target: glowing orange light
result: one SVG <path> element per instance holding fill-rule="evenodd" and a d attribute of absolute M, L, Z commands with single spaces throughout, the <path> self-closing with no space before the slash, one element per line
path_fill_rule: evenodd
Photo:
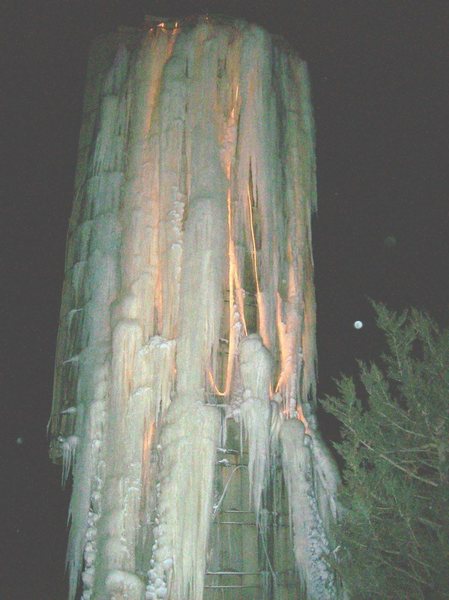
<path fill-rule="evenodd" d="M 208 373 L 208 377 L 210 385 L 215 395 L 221 396 L 225 396 L 225 392 L 221 392 L 218 388 L 215 382 L 213 374 L 211 370 L 209 368 Z"/>
<path fill-rule="evenodd" d="M 286 352 L 285 325 L 282 320 L 282 299 L 279 293 L 277 293 L 276 302 L 276 319 L 281 358 L 280 371 L 279 377 L 275 389 L 276 393 L 279 392 L 280 388 L 284 385 L 286 377 L 285 366 L 286 368 Z"/>
<path fill-rule="evenodd" d="M 155 423 L 153 420 L 150 425 L 146 430 L 144 435 L 143 446 L 143 454 L 144 462 L 146 461 L 145 460 L 148 456 L 151 449 L 155 431 Z"/>
<path fill-rule="evenodd" d="M 306 434 L 310 434 L 311 431 L 307 421 L 304 416 L 302 408 L 300 405 L 297 405 L 296 412 L 296 418 L 301 421 L 304 425 Z"/>
<path fill-rule="evenodd" d="M 236 330 L 234 320 L 235 308 L 237 304 L 239 316 L 245 335 L 247 335 L 247 329 L 244 314 L 244 304 L 239 275 L 234 241 L 232 235 L 233 230 L 231 192 L 228 187 L 227 198 L 228 222 L 228 243 L 229 265 L 228 286 L 229 284 L 229 340 L 228 357 L 226 371 L 225 386 L 223 395 L 229 395 L 231 388 L 234 363 L 237 343 L 236 336 Z"/>
<path fill-rule="evenodd" d="M 249 213 L 250 229 L 252 245 L 252 250 L 253 264 L 255 279 L 257 294 L 259 297 L 260 293 L 259 282 L 257 260 L 257 252 L 255 236 L 252 205 L 252 192 L 249 181 L 248 183 L 247 192 L 248 205 Z"/>

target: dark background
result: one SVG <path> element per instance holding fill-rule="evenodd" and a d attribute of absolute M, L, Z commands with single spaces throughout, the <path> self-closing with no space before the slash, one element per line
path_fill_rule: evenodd
<path fill-rule="evenodd" d="M 99 33 L 114 30 L 118 24 L 140 25 L 144 14 L 167 16 L 217 12 L 243 17 L 284 35 L 309 63 L 317 131 L 319 213 L 313 226 L 318 312 L 319 394 L 335 393 L 334 377 L 356 371 L 356 358 L 375 359 L 382 347 L 368 299 L 373 298 L 397 309 L 412 305 L 426 310 L 440 323 L 447 326 L 449 233 L 448 172 L 448 66 L 449 6 L 447 2 L 389 0 L 275 2 L 257 1 L 164 2 L 37 0 L 31 5 L 18 1 L 2 7 L 1 66 L 2 125 L 1 231 L 0 314 L 1 439 L 0 584 L 0 600 L 65 600 L 64 561 L 69 492 L 60 490 L 60 470 L 48 462 L 45 428 L 51 405 L 52 374 L 62 280 L 66 232 L 71 206 L 86 60 L 90 41 Z M 336 435 L 335 424 L 324 418 L 324 433 L 330 438 Z M 353 321 L 361 319 L 365 327 L 355 331 Z"/>

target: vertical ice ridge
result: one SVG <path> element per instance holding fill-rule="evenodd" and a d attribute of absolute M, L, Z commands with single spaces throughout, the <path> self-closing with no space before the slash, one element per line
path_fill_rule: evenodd
<path fill-rule="evenodd" d="M 196 28 L 185 35 L 192 36 L 191 47 L 196 52 L 189 73 L 186 119 L 186 151 L 188 158 L 187 169 L 190 174 L 187 213 L 184 225 L 184 246 L 181 271 L 177 365 L 177 382 L 180 399 L 204 389 L 208 370 L 215 371 L 223 303 L 223 288 L 225 284 L 226 227 L 217 227 L 217 223 L 225 224 L 227 217 L 227 186 L 226 177 L 221 164 L 218 143 L 218 126 L 215 113 L 217 85 L 209 85 L 216 80 L 217 56 L 219 48 L 217 36 L 210 34 L 210 26 Z"/>
<path fill-rule="evenodd" d="M 177 398 L 171 405 L 161 431 L 160 446 L 160 479 L 156 509 L 156 523 L 151 566 L 147 588 L 147 598 L 151 599 L 167 597 L 173 600 L 201 600 L 203 596 L 204 576 L 206 568 L 206 554 L 210 520 L 212 508 L 214 469 L 220 430 L 220 416 L 217 409 L 199 402 L 188 404 Z"/>
<path fill-rule="evenodd" d="M 166 410 L 170 400 L 170 368 L 173 364 L 173 346 L 151 337 L 148 345 L 145 336 L 155 333 L 154 308 L 157 285 L 155 268 L 151 268 L 151 251 L 158 244 L 157 228 L 160 218 L 158 198 L 151 195 L 160 191 L 153 188 L 149 162 L 151 155 L 148 139 L 155 120 L 157 101 L 154 94 L 160 88 L 164 67 L 172 51 L 173 41 L 159 31 L 153 40 L 144 39 L 128 77 L 127 87 L 133 95 L 130 102 L 129 151 L 126 158 L 126 179 L 120 213 L 122 240 L 120 259 L 121 289 L 110 315 L 113 332 L 111 359 L 112 365 L 111 390 L 105 441 L 104 488 L 103 511 L 98 520 L 98 557 L 93 588 L 94 595 L 101 595 L 104 588 L 116 588 L 118 584 L 117 571 L 141 577 L 142 585 L 136 585 L 126 592 L 133 598 L 141 597 L 146 562 L 135 552 L 142 545 L 140 520 L 147 518 L 146 510 L 153 505 L 150 492 L 151 482 L 146 473 L 150 468 L 153 441 L 151 433 L 162 409 Z M 167 377 L 161 386 L 157 381 L 156 370 Z"/>
<path fill-rule="evenodd" d="M 107 401 L 109 381 L 108 356 L 111 340 L 111 332 L 108 309 L 118 295 L 119 277 L 117 270 L 121 233 L 118 221 L 118 202 L 108 203 L 109 198 L 120 193 L 123 172 L 125 167 L 124 156 L 127 135 L 128 99 L 126 81 L 129 65 L 129 58 L 127 49 L 120 47 L 105 81 L 101 97 L 97 134 L 88 169 L 88 177 L 86 189 L 86 217 L 94 220 L 89 232 L 89 251 L 85 265 L 87 274 L 83 281 L 85 301 L 83 327 L 86 346 L 81 350 L 77 392 L 76 434 L 80 441 L 74 466 L 73 487 L 70 509 L 71 522 L 67 555 L 71 600 L 75 596 L 82 565 L 84 547 L 87 541 L 95 542 L 96 526 L 90 513 L 92 492 L 100 493 L 100 486 L 96 486 L 94 480 L 98 473 L 104 429 L 105 405 Z M 85 589 L 89 589 L 91 580 L 90 573 L 85 573 Z M 94 571 L 94 565 L 86 567 L 86 571 Z M 99 208 L 99 203 L 106 203 L 106 209 Z"/>
<path fill-rule="evenodd" d="M 240 340 L 239 349 L 239 361 L 241 380 L 243 391 L 243 398 L 239 408 L 239 417 L 246 433 L 248 441 L 250 488 L 251 499 L 258 519 L 259 518 L 262 494 L 266 481 L 269 466 L 270 450 L 270 390 L 273 367 L 272 355 L 263 344 L 261 338 L 258 334 L 252 334 Z"/>
<path fill-rule="evenodd" d="M 319 511 L 319 506 L 313 481 L 314 475 L 310 445 L 310 437 L 304 434 L 304 426 L 298 419 L 291 419 L 282 424 L 280 433 L 282 464 L 289 499 L 290 517 L 294 546 L 296 565 L 300 575 L 300 579 L 308 600 L 334 600 L 338 597 L 335 576 L 326 560 L 331 550 L 323 521 Z"/>

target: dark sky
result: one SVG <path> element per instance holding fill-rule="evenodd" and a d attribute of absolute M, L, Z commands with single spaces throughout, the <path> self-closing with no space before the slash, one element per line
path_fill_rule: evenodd
<path fill-rule="evenodd" d="M 33 5 L 18 1 L 2 7 L 3 47 L 0 56 L 2 90 L 6 103 L 0 112 L 3 124 L 0 239 L 1 301 L 0 369 L 2 400 L 1 502 L 7 505 L 0 510 L 0 600 L 64 600 L 66 593 L 63 573 L 66 541 L 66 518 L 69 493 L 60 491 L 60 470 L 48 462 L 45 427 L 50 409 L 54 353 L 63 273 L 65 238 L 70 211 L 86 60 L 90 41 L 100 32 L 111 31 L 119 24 L 140 25 L 144 13 L 167 16 L 209 12 L 245 17 L 287 37 L 310 65 L 317 132 L 319 212 L 313 227 L 318 311 L 320 395 L 335 392 L 333 378 L 355 371 L 355 358 L 375 359 L 381 347 L 368 297 L 397 309 L 412 305 L 427 310 L 440 323 L 448 325 L 449 208 L 447 175 L 449 168 L 448 62 L 449 6 L 446 1 L 311 1 L 291 3 L 276 1 L 181 2 L 47 1 L 34 0 Z M 352 324 L 359 318 L 365 326 L 357 332 Z"/>

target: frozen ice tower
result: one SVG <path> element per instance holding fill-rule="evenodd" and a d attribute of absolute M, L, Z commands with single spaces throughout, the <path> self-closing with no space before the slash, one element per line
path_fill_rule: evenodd
<path fill-rule="evenodd" d="M 72 472 L 73 481 L 67 561 L 71 600 L 154 600 L 333 600 L 343 597 L 330 562 L 334 549 L 331 526 L 337 515 L 338 472 L 315 426 L 315 309 L 310 221 L 316 205 L 313 123 L 306 66 L 283 41 L 244 21 L 202 17 L 176 23 L 149 19 L 146 30 L 125 29 L 98 39 L 92 48 L 88 71 L 73 212 L 70 222 L 56 364 L 53 406 L 49 424 L 52 460 L 62 463 L 63 483 Z"/>

